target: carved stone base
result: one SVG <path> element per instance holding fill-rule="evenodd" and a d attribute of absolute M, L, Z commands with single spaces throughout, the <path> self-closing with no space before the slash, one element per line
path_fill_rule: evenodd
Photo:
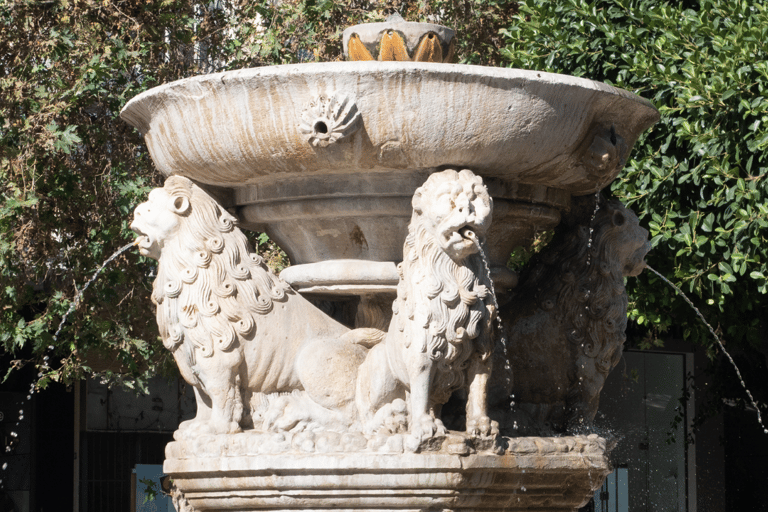
<path fill-rule="evenodd" d="M 170 474 L 176 487 L 176 500 L 182 512 L 266 510 L 278 511 L 311 510 L 443 511 L 502 511 L 534 509 L 540 511 L 572 511 L 584 504 L 610 473 L 604 440 L 596 435 L 552 438 L 503 438 L 497 454 L 488 452 L 460 455 L 445 452 L 407 453 L 348 452 L 332 453 L 309 453 L 293 450 L 288 457 L 286 453 L 265 454 L 259 447 L 257 432 L 231 435 L 207 436 L 196 441 L 172 442 L 166 449 L 165 473 Z"/>

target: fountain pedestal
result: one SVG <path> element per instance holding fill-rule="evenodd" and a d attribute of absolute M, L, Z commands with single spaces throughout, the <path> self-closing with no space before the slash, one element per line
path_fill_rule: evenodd
<path fill-rule="evenodd" d="M 246 433 L 232 436 L 210 436 L 191 442 L 172 442 L 166 449 L 165 473 L 173 475 L 174 484 L 184 495 L 176 497 L 179 510 L 214 511 L 266 510 L 281 511 L 309 510 L 446 511 L 497 511 L 530 510 L 553 512 L 570 512 L 585 504 L 610 471 L 605 452 L 605 441 L 595 435 L 554 438 L 529 438 L 505 439 L 497 453 L 481 453 L 466 455 L 443 453 L 404 453 L 357 452 L 316 453 L 323 448 L 304 439 L 300 442 L 308 452 L 300 448 L 288 453 L 276 454 L 263 453 L 265 442 L 260 434 Z"/>
<path fill-rule="evenodd" d="M 591 225 L 569 224 L 574 234 L 532 271 L 540 278 L 558 272 L 563 291 L 550 298 L 551 286 L 539 286 L 500 305 L 495 295 L 515 288 L 518 276 L 505 268 L 512 251 L 565 220 L 580 196 L 593 195 L 617 177 L 639 135 L 659 118 L 654 106 L 631 93 L 588 80 L 533 71 L 444 64 L 453 51 L 452 31 L 395 19 L 379 27 L 353 27 L 343 36 L 353 58 L 421 62 L 346 62 L 268 67 L 196 77 L 157 87 L 131 100 L 120 116 L 141 131 L 156 166 L 169 180 L 136 209 L 134 224 L 142 254 L 159 260 L 153 295 L 162 339 L 197 395 L 198 417 L 182 425 L 167 449 L 164 469 L 173 479 L 179 512 L 268 510 L 487 511 L 527 510 L 572 511 L 585 503 L 610 471 L 604 440 L 595 435 L 562 437 L 502 437 L 518 430 L 517 412 L 526 411 L 543 426 L 560 411 L 581 427 L 592 419 L 603 380 L 624 340 L 621 318 L 627 308 L 622 276 L 642 269 L 647 237 L 635 217 L 615 206 L 602 215 L 594 249 Z M 237 226 L 265 232 L 286 251 L 294 265 L 277 278 L 249 247 Z M 316 297 L 360 297 L 355 329 L 346 328 L 296 292 Z M 448 431 L 440 418 L 452 395 L 467 404 L 459 416 L 467 432 Z M 528 386 L 514 387 L 515 373 L 525 374 Z M 557 366 L 538 359 L 549 347 Z M 574 277 L 583 259 L 590 268 Z M 569 307 L 573 318 L 559 313 Z"/>

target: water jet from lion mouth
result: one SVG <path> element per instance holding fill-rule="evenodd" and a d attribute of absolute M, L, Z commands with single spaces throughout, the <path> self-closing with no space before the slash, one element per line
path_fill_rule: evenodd
<path fill-rule="evenodd" d="M 718 345 L 720 349 L 727 358 L 733 367 L 741 385 L 744 390 L 757 414 L 757 420 L 764 434 L 768 434 L 768 428 L 763 422 L 762 416 L 759 407 L 752 394 L 748 388 L 740 371 L 734 360 L 730 354 L 726 349 L 722 341 L 713 328 L 707 321 L 701 312 L 681 289 L 662 274 L 651 266 L 644 260 L 641 263 L 642 267 L 647 269 L 659 277 L 662 281 L 668 285 L 691 307 L 702 322 L 706 326 Z"/>
<path fill-rule="evenodd" d="M 64 313 L 52 338 L 52 343 L 47 346 L 42 359 L 43 361 L 42 365 L 38 365 L 37 381 L 33 380 L 30 385 L 28 395 L 17 404 L 20 406 L 15 426 L 17 429 L 24 418 L 24 409 L 30 402 L 34 394 L 38 393 L 40 389 L 38 384 L 45 374 L 42 373 L 52 370 L 49 362 L 56 347 L 56 343 L 65 325 L 70 314 L 74 312 L 80 304 L 82 298 L 86 291 L 105 269 L 108 265 L 126 251 L 139 244 L 141 237 L 124 245 L 118 249 L 99 266 L 82 288 L 78 291 L 66 312 Z M 5 453 L 10 454 L 18 445 L 17 434 L 15 430 L 10 432 L 11 439 L 5 441 Z M 0 478 L 0 489 L 4 488 L 2 480 Z M 1 470 L 7 471 L 7 463 Z"/>

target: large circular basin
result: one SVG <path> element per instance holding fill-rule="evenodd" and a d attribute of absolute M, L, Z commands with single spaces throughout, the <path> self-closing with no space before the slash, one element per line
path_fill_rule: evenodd
<path fill-rule="evenodd" d="M 309 263 L 337 259 L 399 261 L 411 208 L 409 197 L 430 172 L 446 167 L 470 169 L 485 178 L 494 197 L 494 225 L 488 238 L 493 266 L 503 266 L 511 250 L 539 230 L 554 227 L 573 196 L 596 192 L 617 177 L 637 137 L 658 119 L 658 111 L 646 100 L 628 92 L 591 80 L 534 71 L 448 64 L 404 62 L 337 62 L 263 67 L 195 77 L 160 86 L 135 97 L 124 108 L 120 117 L 139 129 L 159 170 L 165 175 L 182 174 L 204 185 L 223 187 L 222 202 L 237 209 L 245 227 L 266 230 L 286 250 L 294 263 Z"/>

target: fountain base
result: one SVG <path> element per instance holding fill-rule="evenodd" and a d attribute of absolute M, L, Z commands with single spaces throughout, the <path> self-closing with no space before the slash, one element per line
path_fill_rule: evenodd
<path fill-rule="evenodd" d="M 584 505 L 610 472 L 605 440 L 595 435 L 547 438 L 500 438 L 492 449 L 464 455 L 446 452 L 444 443 L 442 450 L 417 453 L 380 453 L 392 448 L 392 443 L 385 443 L 375 451 L 369 451 L 376 443 L 369 440 L 367 447 L 359 447 L 361 438 L 349 437 L 333 449 L 350 451 L 321 452 L 329 447 L 311 434 L 281 435 L 248 432 L 232 435 L 205 436 L 189 441 L 174 442 L 167 445 L 164 471 L 174 479 L 177 509 L 182 512 L 265 510 L 281 511 L 308 510 L 446 511 L 507 511 L 511 510 L 572 511 Z M 291 453 L 265 453 L 278 448 L 281 443 Z"/>

